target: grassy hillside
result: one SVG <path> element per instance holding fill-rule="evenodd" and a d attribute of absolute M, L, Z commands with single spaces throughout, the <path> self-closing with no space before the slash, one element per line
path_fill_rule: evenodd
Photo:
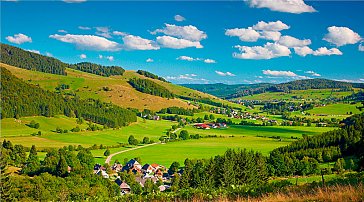
<path fill-rule="evenodd" d="M 331 89 L 311 89 L 307 90 L 292 90 L 292 91 L 288 93 L 284 92 L 269 92 L 247 96 L 239 97 L 233 99 L 237 100 L 241 99 L 242 100 L 258 100 L 265 101 L 280 100 L 291 101 L 300 100 L 313 101 L 331 98 L 342 98 L 348 96 L 352 94 L 352 91 L 346 91 L 336 92 Z"/>
<path fill-rule="evenodd" d="M 72 69 L 66 69 L 67 76 L 51 74 L 40 72 L 27 70 L 1 63 L 0 64 L 3 68 L 4 67 L 10 71 L 16 76 L 30 83 L 38 85 L 43 88 L 54 92 L 58 86 L 62 84 L 69 85 L 69 89 L 66 89 L 65 92 L 74 92 L 82 98 L 92 98 L 99 99 L 105 102 L 111 102 L 120 106 L 140 109 L 149 109 L 157 111 L 163 108 L 174 106 L 188 108 L 193 108 L 185 101 L 177 98 L 169 99 L 142 93 L 134 89 L 127 81 L 131 78 L 139 78 L 150 79 L 163 86 L 176 95 L 180 95 L 198 99 L 199 98 L 209 98 L 215 101 L 226 103 L 234 105 L 226 101 L 217 98 L 210 95 L 180 86 L 154 79 L 148 78 L 139 74 L 134 71 L 127 71 L 121 76 L 116 76 L 104 77 L 79 71 Z M 107 87 L 112 90 L 107 91 L 103 90 L 103 87 Z"/>

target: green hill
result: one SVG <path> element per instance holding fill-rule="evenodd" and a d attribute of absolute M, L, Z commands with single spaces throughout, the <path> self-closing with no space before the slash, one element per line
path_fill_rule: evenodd
<path fill-rule="evenodd" d="M 93 98 L 94 99 L 99 99 L 104 102 L 111 102 L 116 105 L 126 108 L 134 108 L 139 110 L 148 109 L 155 111 L 173 106 L 187 108 L 193 108 L 194 106 L 188 103 L 192 100 L 203 100 L 204 103 L 218 103 L 235 107 L 241 106 L 218 98 L 211 95 L 167 82 L 162 78 L 149 72 L 141 71 L 136 72 L 128 70 L 126 72 L 123 68 L 115 66 L 104 66 L 86 62 L 70 65 L 53 58 L 44 56 L 17 48 L 9 45 L 2 44 L 1 52 L 2 58 L 2 62 L 0 66 L 6 68 L 15 76 L 22 79 L 28 83 L 33 84 L 50 91 L 72 96 L 76 95 L 83 99 Z M 134 80 L 139 79 L 148 80 L 148 84 L 162 88 L 172 96 L 158 96 L 159 92 L 150 92 L 135 88 L 130 84 L 130 80 Z"/>

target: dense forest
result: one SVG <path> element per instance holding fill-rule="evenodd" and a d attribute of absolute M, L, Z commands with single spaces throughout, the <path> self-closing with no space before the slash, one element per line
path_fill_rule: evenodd
<path fill-rule="evenodd" d="M 142 70 L 138 70 L 137 72 L 138 74 L 143 75 L 149 78 L 156 79 L 160 80 L 164 82 L 169 82 L 166 80 L 162 77 L 160 77 L 154 74 L 147 71 Z"/>
<path fill-rule="evenodd" d="M 19 48 L 1 43 L 1 62 L 7 64 L 21 68 L 29 70 L 44 72 L 54 74 L 66 75 L 65 69 L 69 66 L 68 65 L 55 58 L 51 57 L 44 56 L 39 54 L 23 50 Z"/>
<path fill-rule="evenodd" d="M 234 85 L 220 84 L 185 84 L 184 86 L 207 93 L 220 97 L 228 99 L 244 96 L 263 93 L 268 92 L 289 92 L 292 90 L 297 90 L 320 89 L 339 89 L 343 91 L 349 91 L 353 88 L 364 88 L 364 84 L 360 83 L 350 83 L 344 82 L 325 79 L 308 79 L 304 80 L 297 80 L 285 83 L 279 84 L 269 84 L 265 83 L 257 84 L 238 84 Z"/>
<path fill-rule="evenodd" d="M 320 170 L 317 163 L 335 161 L 344 156 L 356 155 L 363 160 L 364 137 L 364 114 L 354 115 L 342 121 L 341 124 L 342 128 L 333 131 L 329 131 L 315 136 L 304 136 L 303 139 L 296 141 L 287 146 L 278 148 L 272 151 L 268 160 L 270 167 L 271 175 L 276 176 L 319 174 Z M 364 166 L 363 162 L 360 166 Z"/>
<path fill-rule="evenodd" d="M 94 74 L 109 77 L 107 76 L 118 75 L 124 75 L 122 74 L 126 71 L 124 69 L 118 66 L 103 66 L 101 65 L 88 62 L 81 62 L 83 63 L 72 64 L 67 67 L 85 72 Z"/>
<path fill-rule="evenodd" d="M 92 63 L 86 62 L 79 63 L 75 64 L 66 64 L 59 60 L 52 57 L 45 56 L 18 48 L 16 47 L 5 44 L 1 44 L 1 62 L 10 65 L 25 69 L 54 74 L 66 75 L 65 68 L 70 68 L 93 74 L 104 76 L 118 75 L 122 75 L 125 71 L 124 69 L 118 66 L 104 66 Z"/>
<path fill-rule="evenodd" d="M 93 99 L 83 100 L 76 97 L 72 98 L 68 96 L 64 97 L 61 95 L 48 91 L 42 89 L 34 85 L 25 83 L 20 79 L 11 74 L 7 69 L 1 67 L 1 84 L 0 88 L 2 96 L 2 103 L 1 118 L 17 118 L 25 116 L 33 116 L 38 115 L 50 117 L 59 114 L 63 114 L 70 117 L 82 117 L 87 120 L 111 127 L 116 127 L 125 126 L 132 122 L 136 122 L 136 113 L 109 103 L 104 103 Z"/>
<path fill-rule="evenodd" d="M 165 98 L 174 98 L 174 94 L 164 87 L 152 81 L 147 79 L 133 78 L 129 80 L 129 84 L 134 88 L 139 91 L 145 93 L 158 96 Z"/>
<path fill-rule="evenodd" d="M 193 116 L 195 111 L 196 112 L 198 111 L 195 109 L 187 109 L 179 107 L 168 107 L 170 108 L 165 108 L 160 110 L 158 113 L 165 114 L 173 114 L 182 115 Z"/>

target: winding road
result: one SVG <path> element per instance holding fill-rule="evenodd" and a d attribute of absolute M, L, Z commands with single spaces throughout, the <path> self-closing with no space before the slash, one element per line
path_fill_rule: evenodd
<path fill-rule="evenodd" d="M 134 150 L 139 149 L 150 146 L 158 144 L 161 144 L 161 142 L 156 142 L 158 143 L 154 143 L 141 146 L 136 147 L 121 151 L 111 154 L 106 158 L 105 163 L 108 164 L 109 164 L 113 156 L 114 157 L 116 155 L 127 152 Z M 174 131 L 172 132 L 175 133 L 181 129 L 182 128 L 178 128 Z"/>

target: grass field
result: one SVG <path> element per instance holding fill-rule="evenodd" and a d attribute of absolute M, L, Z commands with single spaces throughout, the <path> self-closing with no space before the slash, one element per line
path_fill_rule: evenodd
<path fill-rule="evenodd" d="M 40 148 L 49 147 L 61 147 L 71 145 L 91 146 L 95 144 L 99 145 L 101 144 L 106 145 L 116 145 L 119 143 L 127 143 L 128 137 L 132 135 L 139 140 L 146 136 L 153 140 L 157 141 L 174 123 L 170 121 L 156 121 L 148 120 L 144 121 L 138 118 L 138 122 L 134 123 L 129 126 L 118 129 L 109 129 L 101 131 L 89 131 L 73 133 L 72 132 L 61 134 L 50 131 L 55 129 L 54 123 L 56 122 L 66 128 L 66 126 L 74 127 L 76 125 L 76 121 L 67 117 L 61 116 L 54 121 L 52 118 L 38 117 L 28 117 L 23 119 L 30 121 L 33 120 L 40 121 L 44 119 L 44 121 L 40 123 L 40 128 L 34 130 L 25 125 L 25 121 L 20 125 L 12 119 L 5 119 L 5 122 L 2 122 L 1 140 L 5 139 L 9 140 L 15 144 L 20 144 L 29 147 L 33 144 Z M 39 130 L 39 129 L 45 130 L 44 135 L 40 136 L 30 136 L 30 132 Z M 22 129 L 30 131 L 21 133 Z M 28 136 L 21 136 L 18 134 L 23 134 Z M 4 132 L 7 135 L 3 135 Z"/>
<path fill-rule="evenodd" d="M 301 138 L 302 134 L 313 135 L 319 134 L 323 132 L 329 131 L 335 128 L 321 127 L 316 127 L 294 126 L 249 126 L 233 125 L 225 129 L 213 129 L 207 130 L 197 129 L 191 126 L 184 127 L 191 134 L 209 135 L 226 136 L 261 136 L 265 137 L 278 136 L 285 139 L 291 139 L 291 137 L 296 137 Z"/>
<path fill-rule="evenodd" d="M 311 176 L 299 176 L 298 178 L 291 176 L 293 177 L 285 178 L 279 178 L 271 180 L 272 182 L 274 181 L 287 180 L 293 184 L 296 184 L 296 180 L 298 185 L 300 185 L 314 182 L 314 181 L 318 182 L 322 182 L 322 176 L 320 175 L 315 175 Z M 338 175 L 336 174 L 332 174 L 328 175 L 324 175 L 324 179 L 325 181 L 329 181 L 338 177 Z"/>
<path fill-rule="evenodd" d="M 293 101 L 298 100 L 315 101 L 330 98 L 339 98 L 347 96 L 352 94 L 352 92 L 351 91 L 341 92 L 333 92 L 332 89 L 312 89 L 308 90 L 293 90 L 289 93 L 279 92 L 269 92 L 260 94 L 256 94 L 251 96 L 246 96 L 235 99 L 250 100 L 280 100 Z"/>
<path fill-rule="evenodd" d="M 199 134 L 203 136 L 208 135 L 213 135 L 222 136 L 222 138 L 204 138 L 197 140 L 189 140 L 157 145 L 128 152 L 117 155 L 113 158 L 111 162 L 117 159 L 121 161 L 125 158 L 141 157 L 144 163 L 151 163 L 155 162 L 161 164 L 170 165 L 173 161 L 177 161 L 183 163 L 186 158 L 209 158 L 225 152 L 229 148 L 243 148 L 252 149 L 267 154 L 275 148 L 289 144 L 292 140 L 290 136 L 302 138 L 302 134 L 315 135 L 333 129 L 333 128 L 298 127 L 282 127 L 278 126 L 274 127 L 242 126 L 232 126 L 226 129 L 217 129 L 203 130 L 194 128 L 191 126 L 186 126 L 185 129 L 191 134 Z M 272 136 L 280 136 L 282 141 L 270 138 Z M 258 135 L 262 137 L 257 137 Z"/>
<path fill-rule="evenodd" d="M 61 115 L 57 115 L 53 117 L 33 116 L 35 117 L 23 117 L 17 120 L 13 118 L 7 118 L 1 120 L 1 137 L 22 136 L 29 136 L 34 133 L 41 131 L 43 135 L 51 134 L 55 133 L 54 130 L 58 127 L 69 130 L 77 126 L 81 129 L 86 129 L 88 126 L 86 121 L 82 124 L 76 124 L 76 118 L 71 118 Z M 33 120 L 41 126 L 37 129 L 31 128 L 26 126 Z"/>
<path fill-rule="evenodd" d="M 277 147 L 287 145 L 289 142 L 274 140 L 269 138 L 249 137 L 226 137 L 224 138 L 204 138 L 197 140 L 188 140 L 155 145 L 148 147 L 135 150 L 117 155 L 112 158 L 111 162 L 118 160 L 122 162 L 124 158 L 132 159 L 130 158 L 140 157 L 143 163 L 156 163 L 168 166 L 174 161 L 178 161 L 182 166 L 185 159 L 188 158 L 193 159 L 210 158 L 216 155 L 222 154 L 229 148 L 237 149 L 242 148 L 252 149 L 261 152 L 266 155 L 272 150 Z"/>

